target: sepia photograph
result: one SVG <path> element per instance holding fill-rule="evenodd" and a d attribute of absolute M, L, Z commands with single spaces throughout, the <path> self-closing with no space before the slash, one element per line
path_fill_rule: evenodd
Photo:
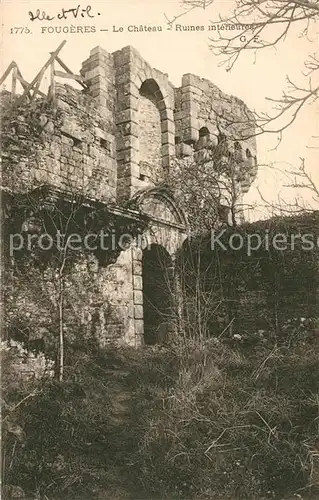
<path fill-rule="evenodd" d="M 1 499 L 13 500 L 319 500 L 319 0 L 97 0 L 90 4 L 56 0 L 2 0 L 0 54 L 1 233 Z"/>

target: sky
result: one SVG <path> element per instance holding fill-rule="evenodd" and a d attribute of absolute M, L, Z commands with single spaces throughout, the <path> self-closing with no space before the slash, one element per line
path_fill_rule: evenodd
<path fill-rule="evenodd" d="M 209 48 L 209 34 L 208 30 L 179 32 L 167 29 L 167 18 L 171 19 L 183 12 L 180 2 L 176 0 L 141 0 L 93 1 L 89 4 L 70 0 L 65 2 L 41 0 L 26 1 L 16 0 L 2 0 L 0 73 L 2 74 L 12 60 L 16 61 L 25 79 L 31 81 L 49 57 L 49 52 L 55 50 L 64 38 L 68 41 L 61 53 L 61 58 L 75 73 L 79 73 L 81 65 L 93 47 L 100 45 L 109 53 L 128 45 L 133 45 L 150 65 L 169 75 L 169 79 L 174 85 L 180 86 L 182 74 L 191 73 L 210 80 L 225 92 L 240 97 L 252 110 L 269 111 L 271 104 L 266 97 L 279 98 L 283 89 L 287 88 L 286 76 L 301 85 L 307 80 L 301 73 L 307 55 L 318 50 L 318 33 L 313 29 L 310 41 L 301 36 L 295 28 L 284 42 L 274 48 L 261 51 L 255 57 L 252 51 L 245 53 L 229 73 L 221 64 L 221 60 Z M 283 187 L 291 180 L 286 171 L 297 170 L 300 163 L 300 158 L 305 158 L 307 168 L 315 183 L 319 186 L 318 149 L 313 148 L 316 142 L 313 136 L 318 136 L 319 98 L 317 103 L 304 109 L 296 121 L 284 134 L 280 145 L 275 149 L 277 138 L 272 135 L 260 136 L 257 140 L 259 172 L 255 181 L 245 199 L 246 203 L 255 207 L 248 217 L 255 220 L 269 215 L 259 193 L 269 202 L 277 204 L 279 198 L 290 201 L 299 195 L 308 203 L 313 203 L 310 192 Z M 207 10 L 195 9 L 179 18 L 177 22 L 184 25 L 207 25 L 233 8 L 234 0 L 215 0 Z M 37 9 L 53 17 L 63 9 L 75 8 L 79 5 L 82 10 L 90 4 L 94 19 L 76 19 L 44 21 L 30 21 L 29 11 L 36 13 Z M 97 33 L 41 34 L 41 26 L 74 26 L 95 24 Z M 134 24 L 141 25 L 163 26 L 164 31 L 155 33 L 149 32 L 129 33 L 126 26 Z M 10 32 L 14 27 L 27 27 L 33 32 L 29 34 L 14 34 Z M 113 25 L 118 30 L 122 25 L 123 31 L 113 31 Z M 99 31 L 105 27 L 110 31 Z M 5 83 L 10 88 L 10 80 Z M 272 168 L 265 166 L 272 163 Z"/>

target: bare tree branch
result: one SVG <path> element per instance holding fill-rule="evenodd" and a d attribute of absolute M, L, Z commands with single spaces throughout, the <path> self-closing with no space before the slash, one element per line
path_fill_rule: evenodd
<path fill-rule="evenodd" d="M 233 10 L 229 15 L 219 16 L 218 21 L 210 21 L 210 48 L 216 55 L 221 56 L 221 65 L 225 65 L 227 71 L 231 70 L 242 54 L 252 51 L 255 55 L 260 51 L 271 47 L 275 48 L 285 40 L 292 27 L 298 27 L 301 36 L 311 41 L 312 28 L 319 19 L 319 0 L 233 0 Z M 272 104 L 272 110 L 267 113 L 254 112 L 256 120 L 256 135 L 270 133 L 278 135 L 278 147 L 282 138 L 282 133 L 294 123 L 301 110 L 307 106 L 314 104 L 318 98 L 319 86 L 313 82 L 318 81 L 319 67 L 318 54 L 305 54 L 304 68 L 300 68 L 302 75 L 308 79 L 304 84 L 300 85 L 293 81 L 287 76 L 288 89 L 278 98 L 268 98 L 268 102 Z M 204 8 L 213 3 L 197 0 L 184 0 L 183 5 L 189 8 Z"/>

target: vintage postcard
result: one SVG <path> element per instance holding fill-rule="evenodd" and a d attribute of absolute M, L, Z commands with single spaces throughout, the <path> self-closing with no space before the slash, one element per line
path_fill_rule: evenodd
<path fill-rule="evenodd" d="M 2 498 L 32 500 L 293 500 L 315 500 L 319 494 L 319 322 L 318 299 L 319 214 L 318 125 L 319 109 L 318 0 L 100 0 L 84 3 L 73 0 L 1 0 L 0 110 L 1 130 L 1 296 Z"/>

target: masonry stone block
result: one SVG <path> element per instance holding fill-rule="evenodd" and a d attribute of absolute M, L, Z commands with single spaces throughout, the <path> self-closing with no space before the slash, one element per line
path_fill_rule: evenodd
<path fill-rule="evenodd" d="M 130 167 L 130 175 L 133 177 L 139 178 L 140 174 L 140 167 L 137 163 L 131 162 Z"/>
<path fill-rule="evenodd" d="M 188 129 L 183 130 L 183 136 L 182 138 L 183 142 L 189 143 L 190 142 L 197 142 L 199 138 L 199 131 L 197 128 L 193 127 L 186 128 Z"/>
<path fill-rule="evenodd" d="M 170 156 L 166 156 L 162 158 L 162 164 L 163 168 L 168 170 L 170 168 L 171 162 Z"/>
<path fill-rule="evenodd" d="M 135 290 L 134 293 L 134 304 L 141 305 L 143 304 L 143 292 L 139 290 Z"/>
<path fill-rule="evenodd" d="M 142 262 L 139 260 L 133 260 L 133 274 L 136 275 L 142 275 Z"/>
<path fill-rule="evenodd" d="M 187 85 L 183 86 L 181 90 L 182 90 L 183 98 L 185 98 L 184 96 L 188 94 L 194 98 L 197 97 L 197 98 L 202 96 L 203 92 L 201 89 L 195 86 L 191 85 Z"/>
<path fill-rule="evenodd" d="M 143 319 L 143 306 L 141 305 L 135 305 L 134 308 L 134 318 L 139 319 Z"/>
<path fill-rule="evenodd" d="M 167 156 L 171 154 L 174 154 L 174 150 L 175 148 L 173 144 L 164 144 L 163 146 L 162 144 L 161 151 L 162 157 Z"/>
<path fill-rule="evenodd" d="M 201 79 L 197 76 L 189 73 L 185 74 L 184 74 L 182 78 L 182 86 L 188 86 L 190 85 L 195 87 L 200 85 L 200 83 Z"/>
<path fill-rule="evenodd" d="M 175 132 L 175 125 L 173 120 L 166 119 L 161 121 L 161 129 L 162 133 L 168 132 L 169 133 L 174 134 Z"/>
<path fill-rule="evenodd" d="M 174 114 L 173 110 L 166 107 L 166 108 L 160 111 L 160 114 L 161 120 L 169 120 L 174 121 Z"/>
<path fill-rule="evenodd" d="M 132 248 L 132 258 L 135 260 L 142 260 L 143 256 L 143 252 L 140 246 L 138 246 L 138 241 L 136 241 L 136 242 Z"/>
<path fill-rule="evenodd" d="M 135 177 L 131 177 L 131 185 L 132 187 L 141 188 L 142 186 L 141 181 L 140 179 Z"/>
<path fill-rule="evenodd" d="M 134 327 L 135 329 L 136 335 L 141 336 L 144 334 L 144 325 L 143 320 L 140 320 L 136 319 L 134 323 Z"/>
<path fill-rule="evenodd" d="M 136 290 L 142 290 L 143 288 L 142 277 L 138 275 L 133 275 L 133 289 Z"/>
<path fill-rule="evenodd" d="M 138 124 L 137 118 L 137 114 L 135 109 L 126 109 L 116 113 L 116 124 L 126 123 L 127 122 L 131 122 L 131 121 L 137 124 Z"/>

